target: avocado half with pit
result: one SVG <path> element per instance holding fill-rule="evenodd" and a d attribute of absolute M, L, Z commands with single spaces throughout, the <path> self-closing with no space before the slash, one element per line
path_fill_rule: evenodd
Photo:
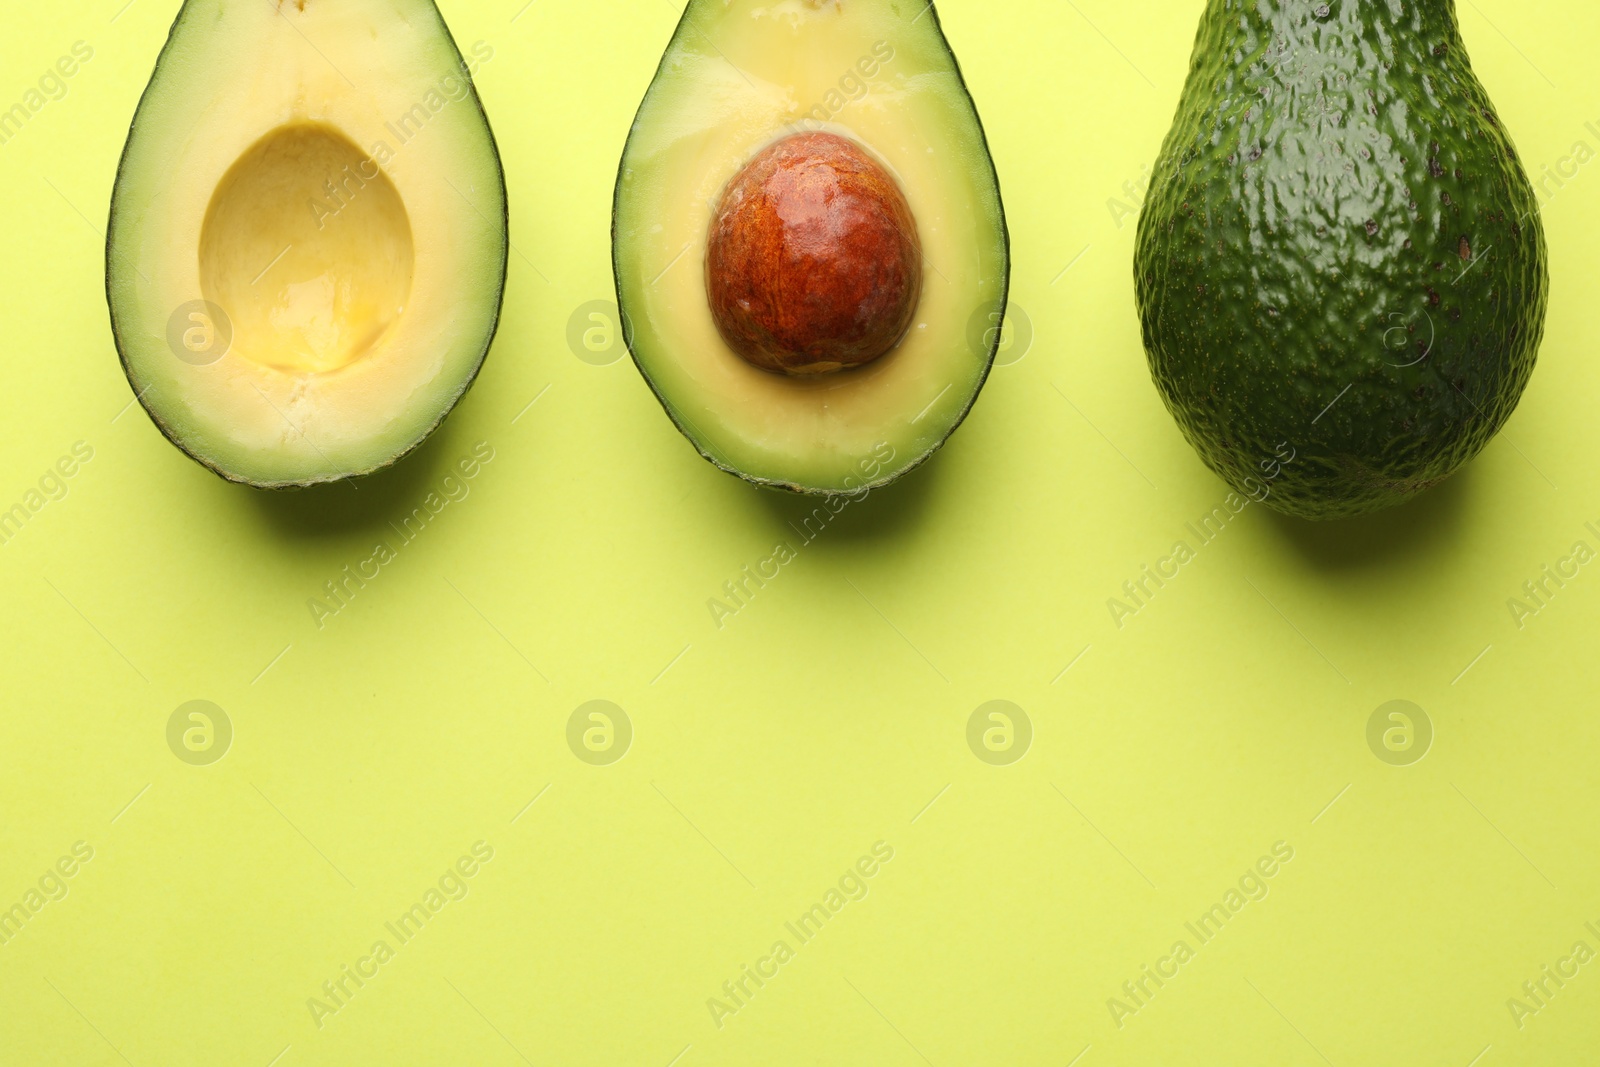
<path fill-rule="evenodd" d="M 998 182 L 980 120 L 932 4 L 895 0 L 690 0 L 636 117 L 621 160 L 614 207 L 613 254 L 623 330 L 636 364 L 673 421 L 706 459 L 751 482 L 809 494 L 856 493 L 885 485 L 923 462 L 949 438 L 971 408 L 991 368 L 1008 297 L 1009 245 Z"/>
<path fill-rule="evenodd" d="M 474 380 L 496 331 L 505 277 L 508 242 L 505 186 L 496 145 L 470 74 L 494 53 L 482 43 L 464 60 L 432 0 L 188 0 L 180 10 L 134 118 L 114 188 L 107 244 L 107 294 L 118 351 L 136 395 L 161 431 L 184 452 L 226 479 L 265 488 L 304 486 L 366 474 L 393 464 L 435 430 Z"/>

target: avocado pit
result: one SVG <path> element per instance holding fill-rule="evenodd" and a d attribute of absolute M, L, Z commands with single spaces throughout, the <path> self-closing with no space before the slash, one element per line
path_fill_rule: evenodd
<path fill-rule="evenodd" d="M 818 375 L 861 366 L 884 356 L 900 342 L 915 316 L 922 285 L 922 248 L 910 208 L 895 178 L 851 140 L 828 132 L 789 135 L 758 153 L 725 189 L 711 223 L 706 260 L 707 294 L 713 317 L 723 339 L 741 358 L 760 369 L 792 375 Z"/>

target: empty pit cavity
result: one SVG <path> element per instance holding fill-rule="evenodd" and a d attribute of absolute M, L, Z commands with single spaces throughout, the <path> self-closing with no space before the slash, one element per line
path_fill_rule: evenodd
<path fill-rule="evenodd" d="M 322 123 L 298 123 L 277 127 L 255 142 L 229 169 L 214 192 L 203 225 L 198 255 L 203 295 L 226 312 L 233 326 L 232 353 L 262 365 L 289 373 L 310 374 L 334 372 L 370 355 L 404 311 L 410 294 L 415 257 L 409 218 L 399 194 L 384 171 L 341 132 Z"/>

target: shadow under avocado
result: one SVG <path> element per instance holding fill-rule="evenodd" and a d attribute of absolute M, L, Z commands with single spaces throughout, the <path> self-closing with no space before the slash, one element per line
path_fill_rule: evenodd
<path fill-rule="evenodd" d="M 1425 557 L 1459 534 L 1462 520 L 1474 483 L 1474 467 L 1470 465 L 1401 506 L 1364 516 L 1323 522 L 1311 521 L 1268 510 L 1272 532 L 1289 544 L 1313 567 L 1326 573 L 1341 573 L 1368 567 L 1390 567 Z"/>
<path fill-rule="evenodd" d="M 814 541 L 828 541 L 851 544 L 897 539 L 907 530 L 917 525 L 932 500 L 942 465 L 937 454 L 890 485 L 853 498 L 845 494 L 831 498 L 820 496 L 803 496 L 773 489 L 760 489 L 755 495 L 772 516 L 777 533 L 796 548 Z"/>
<path fill-rule="evenodd" d="M 389 467 L 367 476 L 298 489 L 257 491 L 251 493 L 252 502 L 269 526 L 288 539 L 326 539 L 358 535 L 362 538 L 388 529 L 389 520 L 417 506 L 450 470 L 460 450 L 449 418 L 420 446 Z"/>

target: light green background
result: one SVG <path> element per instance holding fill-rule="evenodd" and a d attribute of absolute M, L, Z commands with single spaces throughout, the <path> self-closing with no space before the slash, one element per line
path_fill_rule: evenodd
<path fill-rule="evenodd" d="M 19 901 L 78 840 L 94 855 L 0 951 L 0 1063 L 12 1064 L 933 1064 L 1579 1065 L 1600 1036 L 1600 962 L 1590 962 L 1519 1029 L 1505 1003 L 1600 924 L 1595 646 L 1600 576 L 1588 565 L 1519 629 L 1506 602 L 1600 525 L 1594 282 L 1600 274 L 1600 162 L 1586 165 L 1545 203 L 1553 295 L 1537 372 L 1516 417 L 1470 469 L 1409 507 L 1357 522 L 1314 527 L 1249 508 L 1119 630 L 1105 603 L 1226 495 L 1182 440 L 1148 380 L 1132 303 L 1132 219 L 1119 226 L 1107 201 L 1132 199 L 1173 115 L 1201 2 L 946 0 L 940 10 L 989 131 L 1015 243 L 1014 301 L 1032 319 L 1032 348 L 1007 352 L 966 425 L 928 468 L 848 510 L 806 546 L 792 529 L 807 507 L 716 473 L 676 433 L 627 359 L 602 367 L 575 358 L 564 338 L 573 309 L 610 293 L 608 220 L 614 169 L 630 121 L 678 12 L 665 0 L 449 0 L 441 5 L 459 41 L 496 49 L 476 79 L 505 156 L 514 244 L 504 318 L 484 375 L 434 440 L 391 473 L 316 493 L 266 496 L 219 481 L 168 446 L 136 405 L 117 365 L 102 295 L 102 235 L 115 164 L 175 0 L 10 4 L 0 39 L 0 104 L 9 105 L 79 39 L 96 54 L 0 153 L 5 382 L 0 418 L 0 507 L 10 506 L 79 440 L 95 455 L 0 553 L 5 711 L 0 720 L 0 909 Z M 1600 150 L 1600 13 L 1582 1 L 1464 0 L 1459 18 L 1475 64 L 1535 179 L 1582 143 Z M 496 457 L 394 562 L 319 631 L 305 603 L 424 499 L 480 440 Z M 494 859 L 319 1030 L 306 1005 L 480 839 Z M 1280 840 L 1295 857 L 1121 1029 L 1106 1006 Z M 1367 748 L 1368 717 L 1394 698 L 1423 707 L 1436 734 L 1422 762 L 1392 767 Z M 167 748 L 168 716 L 196 698 L 225 708 L 235 736 L 219 763 L 192 767 Z M 568 716 L 595 698 L 624 707 L 635 734 L 620 762 L 594 767 L 567 747 Z M 973 709 L 1003 698 L 1030 716 L 1032 749 L 1010 767 L 981 762 L 966 744 Z M 809 944 L 784 930 L 880 840 L 895 854 Z M 706 601 L 785 539 L 799 557 L 719 631 Z M 706 1002 L 782 937 L 796 956 L 718 1029 Z"/>

